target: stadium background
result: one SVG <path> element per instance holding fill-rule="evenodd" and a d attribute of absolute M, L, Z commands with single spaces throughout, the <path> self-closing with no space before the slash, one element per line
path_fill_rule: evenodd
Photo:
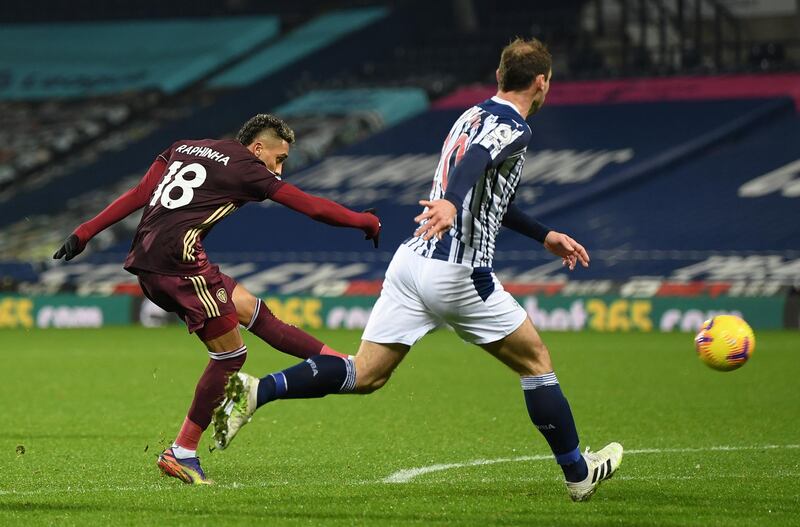
<path fill-rule="evenodd" d="M 0 3 L 0 366 L 6 428 L 0 436 L 0 523 L 193 523 L 199 509 L 214 507 L 214 524 L 251 519 L 303 524 L 528 523 L 546 506 L 553 522 L 604 525 L 612 520 L 633 525 L 792 524 L 796 521 L 798 332 L 800 313 L 800 19 L 796 0 L 322 1 L 33 1 Z M 545 333 L 582 430 L 638 448 L 683 449 L 680 459 L 657 456 L 661 479 L 651 480 L 642 455 L 627 460 L 622 482 L 610 486 L 599 517 L 562 506 L 555 475 L 502 466 L 470 469 L 453 480 L 444 473 L 406 491 L 358 486 L 410 465 L 546 453 L 518 407 L 507 406 L 520 395 L 506 372 L 444 331 L 425 340 L 387 389 L 364 401 L 322 400 L 312 418 L 296 421 L 299 406 L 279 405 L 272 421 L 253 422 L 238 451 L 211 459 L 212 476 L 226 483 L 208 498 L 183 493 L 176 503 L 154 481 L 153 452 L 172 436 L 205 359 L 201 348 L 174 319 L 143 300 L 134 278 L 121 269 L 139 213 L 100 235 L 70 264 L 50 258 L 72 229 L 138 181 L 156 154 L 179 138 L 229 137 L 254 113 L 270 111 L 286 119 L 299 136 L 283 176 L 303 189 L 357 208 L 378 207 L 385 228 L 377 251 L 357 233 L 323 226 L 274 204 L 250 204 L 217 226 L 205 242 L 210 258 L 264 299 L 281 319 L 302 326 L 339 349 L 355 349 L 394 247 L 412 231 L 417 199 L 426 196 L 442 140 L 456 115 L 491 94 L 499 50 L 515 35 L 536 36 L 548 43 L 554 58 L 553 86 L 544 109 L 531 121 L 533 134 L 517 202 L 546 223 L 575 236 L 591 251 L 592 267 L 569 273 L 535 243 L 507 230 L 499 240 L 495 271 Z M 715 378 L 695 360 L 690 336 L 710 314 L 739 312 L 755 327 L 760 342 L 754 365 Z M 254 340 L 248 367 L 269 372 L 292 362 Z M 318 468 L 315 460 L 336 457 L 346 442 L 356 463 Z M 734 444 L 717 473 L 701 451 Z M 443 430 L 463 429 L 456 400 L 476 421 L 443 444 Z M 292 422 L 286 444 L 267 423 Z M 612 415 L 593 415 L 599 393 Z M 490 393 L 463 390 L 463 384 L 495 386 Z M 315 491 L 330 499 L 315 510 Z M 93 453 L 116 448 L 113 461 Z M 274 510 L 261 512 L 265 492 Z M 316 488 L 326 476 L 335 487 Z M 328 511 L 340 498 L 350 505 Z M 391 454 L 374 445 L 394 444 Z"/>
<path fill-rule="evenodd" d="M 254 112 L 273 112 L 287 119 L 299 138 L 286 171 L 288 180 L 311 192 L 336 199 L 353 208 L 378 206 L 385 226 L 381 250 L 371 252 L 354 232 L 337 232 L 268 203 L 249 206 L 216 228 L 205 243 L 213 259 L 290 321 L 313 328 L 362 327 L 394 247 L 410 233 L 417 199 L 426 196 L 442 139 L 453 119 L 466 107 L 491 95 L 498 50 L 514 35 L 536 35 L 549 43 L 554 56 L 554 89 L 545 108 L 532 123 L 535 132 L 517 201 L 545 222 L 574 235 L 592 251 L 592 268 L 569 274 L 538 247 L 507 231 L 500 239 L 495 270 L 543 329 L 692 330 L 711 312 L 740 312 L 757 328 L 798 327 L 796 287 L 800 276 L 800 229 L 796 218 L 800 187 L 800 85 L 797 4 L 792 1 L 606 1 L 510 2 L 501 11 L 491 2 L 372 2 L 301 2 L 285 6 L 267 2 L 73 3 L 45 2 L 3 5 L 1 13 L 0 242 L 0 327 L 54 327 L 163 322 L 164 316 L 142 299 L 134 278 L 120 268 L 139 214 L 93 239 L 86 253 L 67 266 L 49 259 L 69 231 L 138 180 L 155 154 L 178 138 L 228 137 Z"/>

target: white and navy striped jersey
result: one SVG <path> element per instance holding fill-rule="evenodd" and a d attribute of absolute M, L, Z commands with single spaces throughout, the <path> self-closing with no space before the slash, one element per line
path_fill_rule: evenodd
<path fill-rule="evenodd" d="M 524 154 L 531 136 L 530 127 L 511 103 L 496 96 L 466 110 L 453 125 L 442 148 L 442 152 L 434 177 L 430 200 L 442 199 L 447 189 L 448 176 L 469 148 L 485 148 L 493 161 L 466 195 L 452 229 L 439 241 L 435 237 L 426 242 L 420 237 L 411 237 L 403 243 L 424 257 L 465 264 L 475 267 L 492 267 L 496 237 L 508 206 L 516 191 L 521 175 L 524 162 Z"/>

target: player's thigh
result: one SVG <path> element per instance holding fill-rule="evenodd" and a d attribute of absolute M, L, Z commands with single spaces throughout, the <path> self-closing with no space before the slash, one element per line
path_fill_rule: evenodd
<path fill-rule="evenodd" d="M 553 371 L 549 352 L 529 318 L 526 318 L 524 322 L 513 332 L 497 341 L 479 345 L 506 365 L 520 375 L 539 375 Z"/>
<path fill-rule="evenodd" d="M 453 267 L 447 267 L 426 282 L 431 293 L 426 301 L 435 308 L 463 340 L 478 345 L 482 345 L 497 342 L 509 336 L 520 328 L 528 317 L 526 312 L 512 296 L 505 290 L 489 268 L 478 268 L 472 269 L 452 264 L 445 264 Z"/>
<path fill-rule="evenodd" d="M 355 357 L 356 378 L 355 393 L 370 393 L 380 388 L 386 383 L 393 372 L 409 351 L 410 346 L 398 343 L 384 344 L 363 340 Z"/>
<path fill-rule="evenodd" d="M 222 359 L 232 358 L 234 353 L 244 354 L 245 350 L 244 345 L 238 325 L 220 336 L 203 340 L 211 356 L 217 360 Z"/>
<path fill-rule="evenodd" d="M 374 305 L 362 336 L 363 341 L 388 345 L 401 344 L 409 347 L 438 325 L 441 320 L 424 304 L 414 277 L 423 261 L 404 246 L 400 246 L 387 270 L 380 296 Z"/>
<path fill-rule="evenodd" d="M 260 300 L 241 284 L 234 282 L 232 297 L 235 306 L 238 319 L 241 324 L 249 328 L 257 314 L 257 312 L 260 308 Z"/>

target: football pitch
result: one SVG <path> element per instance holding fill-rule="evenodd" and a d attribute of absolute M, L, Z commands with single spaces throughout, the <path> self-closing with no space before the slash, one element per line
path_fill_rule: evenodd
<path fill-rule="evenodd" d="M 724 374 L 707 369 L 695 356 L 690 334 L 545 333 L 559 379 L 571 404 L 583 446 L 598 448 L 615 439 L 627 449 L 619 472 L 587 503 L 571 503 L 545 442 L 529 421 L 517 378 L 492 358 L 446 331 L 429 335 L 413 350 L 385 388 L 369 396 L 330 396 L 325 399 L 282 401 L 263 407 L 227 451 L 209 453 L 207 436 L 201 445 L 202 465 L 217 485 L 192 487 L 159 475 L 154 458 L 173 439 L 190 403 L 194 385 L 208 358 L 201 343 L 178 328 L 109 328 L 98 330 L 5 330 L 0 333 L 0 361 L 3 428 L 0 432 L 0 525 L 380 525 L 800 525 L 798 482 L 800 473 L 800 333 L 759 332 L 754 358 L 740 370 Z M 261 375 L 297 362 L 246 334 L 250 352 L 244 371 Z M 318 331 L 316 335 L 341 351 L 355 351 L 360 334 L 354 331 Z"/>

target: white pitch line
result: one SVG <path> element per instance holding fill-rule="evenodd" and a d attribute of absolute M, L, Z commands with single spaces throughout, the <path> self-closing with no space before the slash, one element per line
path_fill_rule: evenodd
<path fill-rule="evenodd" d="M 421 467 L 399 470 L 380 481 L 384 483 L 407 483 L 419 476 L 435 472 L 466 467 L 490 465 L 499 463 L 533 461 L 552 460 L 553 455 L 536 455 L 491 459 L 478 459 L 459 463 L 437 464 Z M 624 455 L 678 453 L 709 452 L 722 452 L 750 450 L 795 449 L 800 448 L 800 444 L 784 445 L 740 446 L 718 446 L 695 448 L 668 448 L 660 449 L 654 448 L 625 450 Z"/>

